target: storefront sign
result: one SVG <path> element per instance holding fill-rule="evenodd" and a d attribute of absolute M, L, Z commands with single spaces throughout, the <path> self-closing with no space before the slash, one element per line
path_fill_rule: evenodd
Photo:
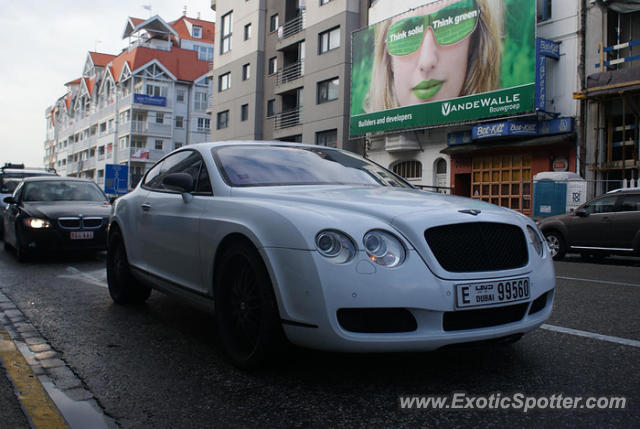
<path fill-rule="evenodd" d="M 463 144 L 471 143 L 472 139 L 472 134 L 471 130 L 464 130 L 466 131 L 452 132 L 447 134 L 447 143 L 449 146 Z"/>
<path fill-rule="evenodd" d="M 516 120 L 495 122 L 482 124 L 472 127 L 471 131 L 464 131 L 447 134 L 447 144 L 450 146 L 470 143 L 478 140 L 517 136 L 532 137 L 568 133 L 574 131 L 574 119 L 570 117 L 563 117 L 554 119 L 540 121 L 530 120 L 514 121 Z"/>
<path fill-rule="evenodd" d="M 532 0 L 496 0 L 503 7 L 479 9 L 477 1 L 435 2 L 425 0 L 421 6 L 356 32 L 352 36 L 351 104 L 350 135 L 355 136 L 371 132 L 423 127 L 533 112 L 535 107 L 536 56 L 535 52 L 536 2 Z M 456 54 L 446 63 L 440 64 L 439 72 L 424 76 L 414 72 L 422 66 L 418 62 L 427 55 L 438 55 L 440 49 L 455 49 Z M 427 43 L 426 37 L 434 37 L 437 43 Z M 463 70 L 477 70 L 472 76 Z M 501 28 L 491 28 L 502 21 Z M 481 56 L 478 52 L 487 53 L 487 58 Z M 481 37 L 470 37 L 481 32 Z M 488 76 L 484 80 L 477 76 Z"/>
<path fill-rule="evenodd" d="M 546 107 L 546 59 L 551 58 L 555 60 L 559 60 L 559 50 L 560 44 L 546 39 L 538 38 L 536 41 L 536 79 L 535 106 L 536 110 L 544 111 Z"/>
<path fill-rule="evenodd" d="M 134 103 L 158 106 L 166 106 L 166 97 L 156 96 L 152 96 L 144 94 L 137 94 L 137 92 L 134 96 Z"/>

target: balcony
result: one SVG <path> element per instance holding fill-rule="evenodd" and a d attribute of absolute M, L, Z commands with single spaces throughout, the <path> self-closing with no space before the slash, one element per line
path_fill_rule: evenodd
<path fill-rule="evenodd" d="M 283 40 L 293 36 L 301 32 L 304 28 L 305 14 L 304 10 L 301 10 L 301 14 L 295 18 L 288 21 L 282 26 L 282 31 L 278 31 L 278 39 Z"/>
<path fill-rule="evenodd" d="M 131 121 L 131 133 L 134 134 L 147 135 L 162 136 L 171 137 L 171 124 L 161 124 L 152 122 L 142 121 Z"/>
<path fill-rule="evenodd" d="M 281 86 L 291 82 L 295 81 L 303 76 L 304 72 L 304 61 L 298 61 L 287 66 L 282 69 L 277 73 L 276 78 L 276 86 Z"/>
<path fill-rule="evenodd" d="M 301 108 L 296 108 L 298 109 L 291 110 L 277 114 L 274 118 L 274 129 L 277 130 L 288 128 L 300 125 L 300 118 Z"/>

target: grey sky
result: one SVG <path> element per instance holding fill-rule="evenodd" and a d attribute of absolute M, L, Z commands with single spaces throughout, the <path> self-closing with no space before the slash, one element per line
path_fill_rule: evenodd
<path fill-rule="evenodd" d="M 42 167 L 46 132 L 44 111 L 66 92 L 65 83 L 81 76 L 88 50 L 116 54 L 125 46 L 127 41 L 121 39 L 128 16 L 143 18 L 158 14 L 168 23 L 180 17 L 186 5 L 188 16 L 196 18 L 199 11 L 201 19 L 214 20 L 215 14 L 210 8 L 210 0 L 141 0 L 137 1 L 111 0 L 72 1 L 68 0 L 0 0 L 0 25 L 5 35 L 0 62 L 0 85 L 3 96 L 0 106 L 0 166 L 6 162 L 21 163 L 34 167 Z M 145 9 L 142 5 L 151 5 L 151 12 Z"/>

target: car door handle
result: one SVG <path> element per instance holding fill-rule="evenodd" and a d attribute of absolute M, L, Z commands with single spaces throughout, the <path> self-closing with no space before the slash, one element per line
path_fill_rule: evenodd
<path fill-rule="evenodd" d="M 140 205 L 142 206 L 140 207 L 144 210 L 142 211 L 149 211 L 151 208 L 152 207 L 150 203 L 144 203 Z"/>

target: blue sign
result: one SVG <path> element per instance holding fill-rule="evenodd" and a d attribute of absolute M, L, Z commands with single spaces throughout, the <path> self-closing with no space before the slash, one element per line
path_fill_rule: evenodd
<path fill-rule="evenodd" d="M 536 66 L 535 105 L 535 109 L 538 110 L 544 111 L 546 107 L 546 59 L 550 58 L 558 60 L 560 56 L 560 43 L 541 38 L 536 38 Z"/>
<path fill-rule="evenodd" d="M 538 136 L 567 133 L 574 130 L 574 118 L 566 117 L 549 120 L 545 120 L 537 121 L 533 120 L 511 121 L 503 121 L 477 125 L 472 128 L 470 137 L 474 140 L 479 140 L 491 138 L 515 136 Z M 452 143 L 448 139 L 448 145 L 461 144 L 466 142 L 456 142 Z"/>
<path fill-rule="evenodd" d="M 447 134 L 447 143 L 449 146 L 463 144 L 471 143 L 472 139 L 472 135 L 471 130 L 464 130 L 466 131 L 452 132 Z"/>
<path fill-rule="evenodd" d="M 128 191 L 128 165 L 112 164 L 105 164 L 105 175 L 104 192 L 107 194 L 126 194 Z"/>
<path fill-rule="evenodd" d="M 166 97 L 156 96 L 152 96 L 144 94 L 137 94 L 137 92 L 134 96 L 134 103 L 158 106 L 166 106 Z"/>

